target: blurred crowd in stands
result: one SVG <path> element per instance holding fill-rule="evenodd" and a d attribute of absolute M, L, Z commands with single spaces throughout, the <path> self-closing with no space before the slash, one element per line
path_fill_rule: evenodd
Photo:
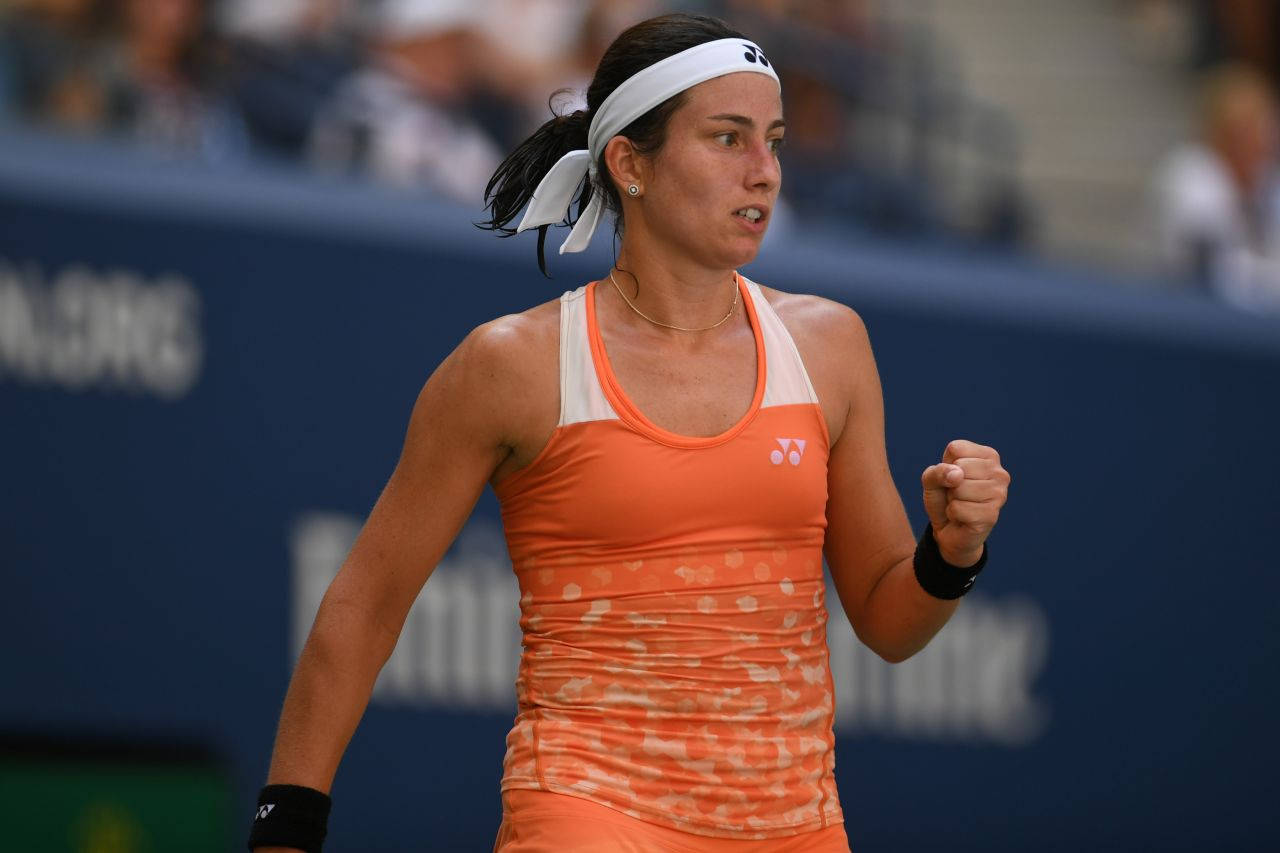
<path fill-rule="evenodd" d="M 1197 0 L 1194 62 L 1201 75 L 1195 138 L 1173 149 L 1157 170 L 1155 207 L 1160 249 L 1169 272 L 1184 276 L 1225 301 L 1248 310 L 1280 314 L 1280 108 L 1276 94 L 1280 85 L 1280 8 L 1271 0 Z"/>
<path fill-rule="evenodd" d="M 270 160 L 301 164 L 323 173 L 364 175 L 388 184 L 427 191 L 479 206 L 484 186 L 502 156 L 550 115 L 579 107 L 595 64 L 610 40 L 628 24 L 675 8 L 717 15 L 765 42 L 783 81 L 788 124 L 782 216 L 892 237 L 1013 246 L 1027 238 L 1029 216 L 1017 184 L 1016 128 L 960 91 L 917 42 L 881 22 L 872 0 L 418 0 L 0 0 L 0 119 L 132 140 L 161 151 L 225 165 Z M 1206 79 L 1199 138 L 1173 151 L 1156 173 L 1159 250 L 1173 272 L 1242 307 L 1280 308 L 1280 123 L 1274 94 L 1280 74 L 1280 11 L 1272 0 L 1182 0 L 1195 10 L 1198 67 Z"/>
<path fill-rule="evenodd" d="M 320 171 L 361 173 L 390 184 L 424 189 L 477 205 L 488 178 L 505 153 L 550 116 L 548 96 L 565 88 L 549 105 L 558 111 L 574 110 L 606 45 L 627 25 L 677 7 L 661 0 L 10 0 L 0 13 L 0 116 L 89 133 L 108 134 L 223 165 L 268 158 L 302 163 Z M 847 0 L 696 0 L 678 4 L 680 10 L 719 15 L 749 33 L 767 33 L 767 45 L 784 82 L 789 126 L 784 207 L 794 217 L 851 224 L 878 235 L 956 238 L 979 243 L 1012 244 L 1022 236 L 1021 206 L 1000 147 L 975 138 L 966 176 L 953 181 L 971 187 L 964 210 L 948 209 L 927 153 L 936 115 L 972 127 L 953 102 L 922 111 L 934 84 L 901 56 L 891 34 L 876 26 L 867 3 Z"/>

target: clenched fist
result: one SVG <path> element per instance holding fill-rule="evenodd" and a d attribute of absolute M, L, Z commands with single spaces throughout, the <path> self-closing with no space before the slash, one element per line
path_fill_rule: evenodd
<path fill-rule="evenodd" d="M 923 500 L 941 555 L 946 562 L 957 567 L 969 567 L 981 558 L 984 543 L 994 525 L 1005 502 L 1011 477 L 1001 465 L 996 449 L 958 438 L 950 442 L 945 449 L 942 462 L 928 467 L 922 474 Z"/>

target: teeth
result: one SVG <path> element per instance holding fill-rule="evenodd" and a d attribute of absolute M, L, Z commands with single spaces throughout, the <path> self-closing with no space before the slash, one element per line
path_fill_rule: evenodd
<path fill-rule="evenodd" d="M 763 215 L 760 210 L 753 208 L 745 208 L 737 211 L 736 215 L 742 216 L 752 221 L 758 221 Z"/>

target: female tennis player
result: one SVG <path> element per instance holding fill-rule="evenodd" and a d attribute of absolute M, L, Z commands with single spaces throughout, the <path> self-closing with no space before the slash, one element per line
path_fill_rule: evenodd
<path fill-rule="evenodd" d="M 288 692 L 250 844 L 257 849 L 319 850 L 335 771 L 415 598 L 468 516 L 486 482 L 496 489 L 519 588 L 524 649 L 517 680 L 518 714 L 508 737 L 501 791 L 504 816 L 494 848 L 501 853 L 592 851 L 848 851 L 834 775 L 833 690 L 825 637 L 824 550 L 841 604 L 860 639 L 889 662 L 918 652 L 948 620 L 979 571 L 1010 480 L 995 450 L 967 440 L 952 440 L 921 477 L 929 524 L 917 543 L 886 464 L 881 388 L 864 326 L 853 310 L 832 301 L 765 288 L 735 272 L 756 255 L 778 197 L 784 120 L 777 75 L 761 47 L 714 19 L 672 14 L 629 28 L 607 49 L 587 93 L 587 109 L 550 120 L 506 160 L 489 184 L 490 227 L 506 233 L 538 228 L 540 265 L 547 228 L 581 211 L 561 251 L 581 251 L 608 210 L 621 238 L 616 263 L 598 280 L 525 312 L 474 329 L 433 374 L 419 396 L 398 465 L 322 604 Z"/>

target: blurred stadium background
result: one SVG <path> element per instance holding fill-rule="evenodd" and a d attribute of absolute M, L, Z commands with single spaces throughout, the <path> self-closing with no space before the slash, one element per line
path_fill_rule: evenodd
<path fill-rule="evenodd" d="M 1280 420 L 1280 205 L 1274 87 L 1280 68 L 1280 9 L 1264 0 L 918 0 L 688 2 L 677 8 L 719 14 L 754 36 L 780 67 L 789 123 L 782 210 L 751 276 L 783 289 L 821 293 L 852 305 L 867 320 L 885 385 L 889 457 L 917 528 L 917 474 L 957 435 L 998 447 L 1016 479 L 983 582 L 924 654 L 892 668 L 858 645 L 837 606 L 828 629 L 837 701 L 837 774 L 854 851 L 1266 850 L 1276 841 L 1277 500 L 1268 478 Z M 394 463 L 416 389 L 473 325 L 559 295 L 607 268 L 609 247 L 553 262 L 554 282 L 537 275 L 532 239 L 498 240 L 475 229 L 483 184 L 502 153 L 557 108 L 571 109 L 605 44 L 627 24 L 675 7 L 650 0 L 6 0 L 0 21 L 0 850 L 112 853 L 241 849 L 290 671 L 318 602 Z M 330 850 L 488 850 L 499 820 L 498 786 L 519 648 L 515 589 L 490 493 L 420 598 L 335 782 Z"/>

